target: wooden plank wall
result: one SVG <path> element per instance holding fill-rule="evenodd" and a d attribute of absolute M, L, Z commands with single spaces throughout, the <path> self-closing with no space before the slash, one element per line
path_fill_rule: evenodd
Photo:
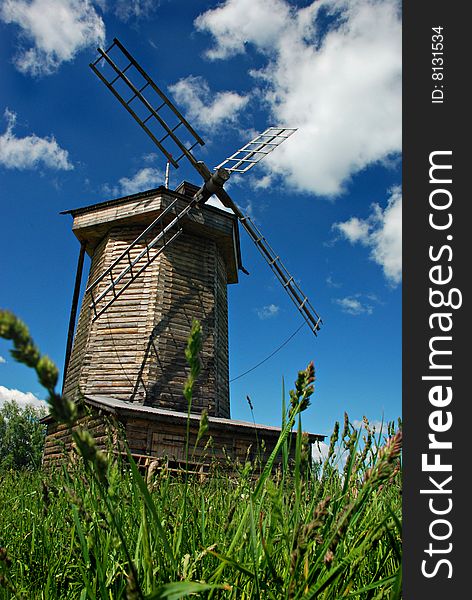
<path fill-rule="evenodd" d="M 111 227 L 133 226 L 133 224 L 140 224 L 142 232 L 156 217 L 162 211 L 175 199 L 175 195 L 167 193 L 132 201 L 120 202 L 95 206 L 91 209 L 78 210 L 74 217 L 73 230 L 80 240 L 87 240 L 87 251 L 91 253 L 96 243 L 104 237 Z M 194 234 L 217 241 L 228 266 L 229 283 L 236 283 L 238 278 L 234 244 L 234 227 L 237 227 L 235 217 L 211 207 L 206 207 L 201 209 L 194 209 L 185 218 L 185 229 Z M 183 210 L 188 203 L 188 199 L 177 197 L 176 212 Z M 164 220 L 165 225 L 174 217 L 170 212 Z"/>
<path fill-rule="evenodd" d="M 258 458 L 264 461 L 269 457 L 278 439 L 278 434 L 269 434 L 265 432 L 250 430 L 235 429 L 213 423 L 206 434 L 195 448 L 199 426 L 191 423 L 189 438 L 189 458 L 192 463 L 217 461 L 224 465 L 227 460 L 244 463 L 248 459 L 252 461 Z M 158 458 L 166 458 L 177 461 L 185 460 L 186 424 L 184 419 L 181 424 L 169 422 L 165 420 L 156 421 L 133 417 L 127 419 L 125 426 L 127 442 L 132 453 L 140 455 L 148 455 Z M 291 449 L 291 458 L 294 458 L 295 446 L 294 439 Z M 210 437 L 212 441 L 208 444 Z"/>
<path fill-rule="evenodd" d="M 186 458 L 186 421 L 174 422 L 170 419 L 164 418 L 157 420 L 140 417 L 121 417 L 120 420 L 104 415 L 94 407 L 89 414 L 80 418 L 77 425 L 88 429 L 100 450 L 112 450 L 117 453 L 124 453 L 124 447 L 121 442 L 125 436 L 130 452 L 134 455 L 141 457 L 147 456 L 182 463 Z M 208 464 L 217 462 L 224 468 L 234 470 L 236 461 L 241 464 L 258 459 L 264 463 L 272 452 L 278 439 L 278 432 L 257 431 L 246 428 L 234 428 L 224 424 L 210 423 L 208 431 L 196 445 L 199 424 L 191 423 L 189 433 L 189 463 L 194 464 Z M 72 438 L 70 430 L 64 425 L 53 422 L 49 422 L 43 459 L 43 469 L 49 470 L 70 460 Z M 290 449 L 290 458 L 294 459 L 295 447 L 295 438 L 293 437 Z M 276 465 L 281 463 L 281 455 L 276 459 Z"/>
<path fill-rule="evenodd" d="M 184 353 L 193 318 L 200 319 L 203 330 L 202 372 L 196 384 L 193 409 L 196 413 L 205 408 L 214 416 L 230 417 L 229 396 L 227 278 L 225 262 L 216 241 L 183 232 L 93 324 L 88 294 L 83 300 L 64 390 L 67 395 L 77 397 L 78 387 L 86 395 L 105 395 L 124 400 L 131 399 L 139 374 L 144 379 L 146 392 L 142 391 L 134 400 L 151 405 L 187 412 L 187 406 L 182 393 L 188 370 Z M 97 247 L 92 259 L 89 283 L 105 270 L 141 232 L 141 228 L 128 226 L 113 228 Z M 155 343 L 159 356 L 152 353 L 142 372 L 141 367 L 152 331 L 157 332 Z M 141 249 L 135 248 L 134 257 Z"/>
<path fill-rule="evenodd" d="M 148 391 L 145 404 L 185 412 L 188 406 L 183 397 L 182 390 L 188 374 L 188 368 L 184 352 L 194 317 L 202 324 L 203 346 L 201 356 L 202 370 L 195 386 L 192 410 L 198 413 L 205 407 L 211 415 L 229 417 L 227 292 L 225 265 L 215 241 L 184 233 L 168 248 L 159 260 L 159 277 L 163 284 L 162 308 L 155 324 L 157 355 L 151 354 Z"/>
<path fill-rule="evenodd" d="M 84 395 L 108 395 L 125 400 L 129 398 L 134 387 L 148 336 L 152 326 L 148 311 L 154 312 L 156 295 L 152 264 L 134 284 L 129 287 L 116 302 L 109 307 L 96 321 L 92 323 L 92 312 L 89 306 L 91 301 L 90 295 L 86 294 L 83 299 L 71 357 L 71 366 L 68 371 L 64 393 L 76 397 L 78 386 Z M 140 227 L 113 228 L 96 249 L 92 258 L 90 274 L 88 280 L 88 285 L 109 266 L 137 236 L 142 231 Z M 100 289 L 98 293 L 110 282 L 106 281 Z M 136 248 L 134 255 L 140 250 Z"/>
<path fill-rule="evenodd" d="M 86 354 L 88 342 L 92 332 L 92 315 L 89 308 L 90 298 L 89 294 L 83 297 L 75 334 L 71 356 L 64 384 L 64 394 L 73 399 L 77 399 L 79 395 L 79 389 L 83 384 L 83 373 L 86 366 Z M 95 250 L 91 264 L 87 284 L 87 286 L 99 276 L 106 267 L 106 249 L 108 238 L 104 238 Z"/>
<path fill-rule="evenodd" d="M 70 454 L 72 447 L 72 436 L 71 431 L 66 425 L 55 422 L 48 423 L 47 433 L 43 455 L 43 468 L 48 471 L 55 466 L 62 464 L 70 460 Z M 79 427 L 85 427 L 94 438 L 98 448 L 104 450 L 107 448 L 109 440 L 113 440 L 115 429 L 105 418 L 96 411 L 89 415 L 78 418 L 77 425 L 72 429 L 75 430 Z"/>
<path fill-rule="evenodd" d="M 131 396 L 138 374 L 146 345 L 152 326 L 150 315 L 156 310 L 157 292 L 155 272 L 157 268 L 157 261 L 149 266 L 91 326 L 81 381 L 84 394 L 102 394 L 125 400 Z M 111 230 L 108 235 L 105 268 L 115 260 L 141 232 L 142 227 L 118 227 Z M 135 257 L 142 248 L 135 248 L 131 256 Z M 110 282 L 104 281 L 104 286 Z M 118 272 L 124 267 L 121 265 Z"/>

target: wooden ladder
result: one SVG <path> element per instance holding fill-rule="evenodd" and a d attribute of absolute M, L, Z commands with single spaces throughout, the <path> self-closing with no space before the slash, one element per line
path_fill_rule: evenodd
<path fill-rule="evenodd" d="M 87 287 L 85 294 L 90 294 L 91 298 L 90 308 L 93 312 L 93 322 L 97 319 L 139 276 L 182 232 L 181 221 L 196 204 L 196 199 L 192 199 L 188 205 L 183 209 L 164 227 L 164 219 L 176 208 L 177 198 L 136 238 L 104 272 Z M 107 286 L 100 291 L 100 286 Z M 137 256 L 132 255 L 137 251 Z"/>

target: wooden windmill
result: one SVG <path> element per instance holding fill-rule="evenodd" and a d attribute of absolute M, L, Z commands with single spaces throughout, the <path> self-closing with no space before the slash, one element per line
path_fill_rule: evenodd
<path fill-rule="evenodd" d="M 232 173 L 245 173 L 294 133 L 295 129 L 270 127 L 217 166 L 213 172 L 193 154 L 204 142 L 180 112 L 119 41 L 115 39 L 106 51 L 99 49 L 99 58 L 89 66 L 149 136 L 173 167 L 178 168 L 181 160 L 187 160 L 203 179 L 201 187 L 184 182 L 175 191 L 163 187 L 67 212 L 73 215 L 73 230 L 82 245 L 66 355 L 64 393 L 73 398 L 78 391 L 93 404 L 128 411 L 131 405 L 142 411 L 172 411 L 178 416 L 187 412 L 181 390 L 187 374 L 184 353 L 193 318 L 201 321 L 203 330 L 202 372 L 196 385 L 192 411 L 199 414 L 204 408 L 211 417 L 222 422 L 230 419 L 228 349 L 227 284 L 238 282 L 238 270 L 245 272 L 240 256 L 238 223 L 246 231 L 315 335 L 320 327 L 321 319 L 305 295 L 249 216 L 244 214 L 223 188 Z M 72 340 L 84 252 L 91 256 L 91 267 L 73 345 Z M 220 210 L 206 203 L 214 194 L 229 211 Z M 152 440 L 143 445 L 152 451 Z"/>

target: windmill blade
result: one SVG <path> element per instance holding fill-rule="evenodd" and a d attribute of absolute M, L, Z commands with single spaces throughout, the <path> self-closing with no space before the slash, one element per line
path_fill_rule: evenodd
<path fill-rule="evenodd" d="M 277 254 L 276 254 L 260 231 L 247 214 L 240 221 L 242 225 L 248 233 L 265 260 L 272 270 L 307 323 L 311 330 L 316 335 L 322 323 L 321 318 L 311 304 L 307 296 L 304 294 L 292 275 L 288 271 Z"/>
<path fill-rule="evenodd" d="M 316 335 L 322 323 L 322 319 L 313 307 L 308 298 L 303 292 L 293 277 L 288 271 L 282 262 L 280 258 L 274 251 L 261 232 L 249 216 L 244 214 L 234 202 L 225 190 L 222 188 L 216 191 L 216 194 L 222 203 L 233 211 L 237 216 L 239 221 L 248 234 L 279 281 L 303 317 L 314 334 Z"/>
<path fill-rule="evenodd" d="M 205 143 L 176 107 L 139 64 L 117 38 L 114 38 L 112 45 L 105 51 L 98 47 L 99 57 L 90 66 L 94 72 L 138 123 L 158 147 L 172 165 L 178 169 L 181 158 L 186 157 L 195 169 L 202 174 L 199 164 L 191 151 L 197 146 Z M 122 69 L 116 62 L 122 62 L 126 65 Z"/>
<path fill-rule="evenodd" d="M 178 109 L 134 58 L 118 39 L 114 38 L 112 45 L 105 51 L 98 47 L 99 56 L 90 66 L 93 71 L 132 116 L 162 152 L 169 163 L 178 169 L 180 160 L 185 157 L 206 182 L 212 174 L 204 163 L 196 159 L 191 151 L 197 146 L 205 143 Z M 245 173 L 295 132 L 294 128 L 269 127 L 216 167 L 215 172 L 224 167 L 228 173 L 234 172 Z M 117 62 L 125 64 L 122 69 Z"/>
<path fill-rule="evenodd" d="M 287 270 L 280 258 L 274 251 L 261 232 L 249 216 L 244 214 L 234 202 L 226 191 L 222 187 L 214 191 L 222 204 L 234 212 L 242 226 L 246 231 L 277 278 L 315 335 L 320 328 L 323 321 L 291 274 Z M 245 173 L 294 133 L 296 129 L 270 127 L 216 167 L 216 173 L 223 169 L 229 173 L 234 172 Z"/>
<path fill-rule="evenodd" d="M 296 128 L 283 128 L 269 127 L 263 133 L 259 134 L 252 140 L 218 165 L 215 169 L 224 168 L 230 172 L 244 173 L 253 167 L 276 148 L 296 131 Z"/>
<path fill-rule="evenodd" d="M 181 220 L 197 203 L 196 197 L 183 209 L 164 227 L 164 221 L 168 215 L 174 211 L 177 203 L 177 199 L 172 202 L 125 250 L 104 272 L 87 287 L 85 294 L 89 293 L 91 297 L 90 307 L 93 315 L 92 320 L 94 321 L 113 304 L 116 300 L 162 252 L 182 233 Z"/>

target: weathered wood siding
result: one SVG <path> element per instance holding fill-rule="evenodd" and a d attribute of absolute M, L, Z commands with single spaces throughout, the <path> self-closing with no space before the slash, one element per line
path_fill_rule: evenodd
<path fill-rule="evenodd" d="M 141 465 L 149 464 L 154 458 L 182 464 L 186 462 L 187 417 L 180 413 L 151 409 L 143 410 L 131 404 L 122 402 L 120 406 L 111 409 L 105 405 L 101 407 L 87 405 L 87 416 L 82 416 L 77 424 L 86 427 L 94 437 L 99 448 L 118 454 L 125 455 L 125 439 L 130 451 Z M 197 443 L 200 420 L 194 413 L 189 421 L 189 462 L 194 465 L 215 463 L 233 472 L 236 463 L 259 460 L 263 465 L 274 449 L 280 434 L 280 429 L 225 419 L 208 417 L 208 430 Z M 43 463 L 46 469 L 54 464 L 67 462 L 72 440 L 70 432 L 65 426 L 56 424 L 51 418 L 47 418 L 48 429 Z M 290 445 L 289 458 L 293 459 L 295 452 L 295 433 L 291 433 L 289 437 Z M 316 439 L 323 440 L 325 436 L 315 436 L 309 433 L 307 442 L 311 443 Z M 281 464 L 282 458 L 281 454 L 276 458 L 275 465 Z M 96 396 L 92 401 L 97 402 Z"/>
<path fill-rule="evenodd" d="M 104 237 L 111 227 L 127 226 L 149 224 L 166 208 L 176 199 L 176 211 L 180 212 L 188 203 L 188 198 L 182 197 L 178 194 L 165 190 L 139 199 L 123 199 L 104 203 L 71 211 L 74 217 L 73 230 L 79 241 L 87 241 L 87 251 L 91 254 L 94 248 Z M 185 228 L 206 238 L 216 240 L 227 264 L 228 283 L 236 283 L 238 279 L 238 266 L 235 261 L 235 240 L 237 221 L 234 216 L 210 206 L 206 206 L 192 211 L 185 217 Z M 173 216 L 169 215 L 165 222 L 169 222 Z"/>
<path fill-rule="evenodd" d="M 202 371 L 195 388 L 192 411 L 199 412 L 205 407 L 212 416 L 230 417 L 229 392 L 227 289 L 228 275 L 227 255 L 229 240 L 233 243 L 233 219 L 223 214 L 202 208 L 193 212 L 181 235 L 169 245 L 96 321 L 92 323 L 91 299 L 87 293 L 83 299 L 69 367 L 66 377 L 64 393 L 75 398 L 79 389 L 85 395 L 102 395 L 185 412 L 188 408 L 181 392 L 188 373 L 184 352 L 194 317 L 201 322 L 203 332 Z M 155 217 L 157 208 L 168 204 L 168 199 L 161 203 L 155 198 L 149 198 L 144 209 L 141 203 L 132 202 L 132 207 L 125 205 L 100 207 L 75 215 L 74 228 L 79 238 L 90 241 L 91 266 L 88 284 L 95 280 L 129 245 Z M 143 246 L 133 249 L 133 258 Z M 186 201 L 182 199 L 178 201 L 183 207 Z M 103 281 L 102 289 L 110 282 Z M 153 351 L 146 353 L 148 346 Z"/>
<path fill-rule="evenodd" d="M 199 412 L 205 407 L 211 415 L 229 417 L 228 368 L 228 340 L 226 272 L 223 260 L 215 241 L 183 233 L 169 248 L 159 260 L 159 275 L 162 296 L 154 325 L 156 353 L 150 355 L 150 369 L 145 404 L 153 406 L 186 412 L 187 404 L 181 392 L 189 371 L 184 352 L 194 317 L 202 324 L 203 346 L 201 355 L 202 369 L 195 386 L 192 412 Z"/>
<path fill-rule="evenodd" d="M 48 470 L 69 460 L 72 447 L 72 436 L 71 431 L 66 425 L 58 423 L 54 421 L 50 421 L 47 426 L 47 433 L 43 455 L 43 469 Z M 79 418 L 73 430 L 82 427 L 86 428 L 94 438 L 98 448 L 104 450 L 108 447 L 110 439 L 113 442 L 116 430 L 105 417 L 96 412 L 91 413 L 93 414 Z"/>
<path fill-rule="evenodd" d="M 224 467 L 226 460 L 244 462 L 248 459 L 252 461 L 256 459 L 267 460 L 273 450 L 279 436 L 266 432 L 244 431 L 211 424 L 206 434 L 195 446 L 199 429 L 192 423 L 189 434 L 189 462 L 197 463 L 217 461 Z M 156 458 L 164 458 L 174 461 L 185 461 L 186 435 L 186 425 L 182 424 L 137 418 L 130 418 L 124 423 L 127 441 L 131 453 L 138 455 L 146 455 Z M 293 458 L 296 444 L 292 442 L 291 457 Z M 278 456 L 277 463 L 281 462 L 281 456 Z"/>
<path fill-rule="evenodd" d="M 83 374 L 86 368 L 86 354 L 89 340 L 92 333 L 92 314 L 89 308 L 90 300 L 90 295 L 85 295 L 82 300 L 82 304 L 74 338 L 72 351 L 64 384 L 64 394 L 73 398 L 78 398 L 79 390 L 83 385 Z M 104 238 L 95 249 L 92 259 L 87 283 L 87 287 L 106 267 L 106 248 L 108 239 Z"/>

